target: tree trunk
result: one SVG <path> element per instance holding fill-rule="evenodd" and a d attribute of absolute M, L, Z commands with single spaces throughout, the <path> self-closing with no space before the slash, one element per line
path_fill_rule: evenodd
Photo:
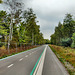
<path fill-rule="evenodd" d="M 34 45 L 34 33 L 32 31 L 32 45 Z"/>

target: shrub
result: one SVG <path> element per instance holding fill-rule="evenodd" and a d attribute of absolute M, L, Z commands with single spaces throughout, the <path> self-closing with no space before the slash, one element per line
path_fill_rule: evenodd
<path fill-rule="evenodd" d="M 66 47 L 71 46 L 72 40 L 70 38 L 66 38 L 61 40 L 61 45 Z"/>
<path fill-rule="evenodd" d="M 4 45 L 0 48 L 3 49 L 5 50 L 6 48 Z"/>
<path fill-rule="evenodd" d="M 72 38 L 72 43 L 71 47 L 74 48 L 75 48 L 75 34 L 74 32 L 71 38 Z"/>

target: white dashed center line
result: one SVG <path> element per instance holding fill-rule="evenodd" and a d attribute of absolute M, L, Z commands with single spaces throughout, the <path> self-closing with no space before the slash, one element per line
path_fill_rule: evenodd
<path fill-rule="evenodd" d="M 22 58 L 18 61 L 22 61 L 24 59 Z"/>
<path fill-rule="evenodd" d="M 28 57 L 28 55 L 24 56 L 27 57 Z"/>
<path fill-rule="evenodd" d="M 12 64 L 7 67 L 8 68 L 9 68 L 13 66 L 13 64 Z"/>

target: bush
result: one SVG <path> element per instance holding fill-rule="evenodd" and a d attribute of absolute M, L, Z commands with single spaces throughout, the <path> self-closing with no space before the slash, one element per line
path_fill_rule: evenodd
<path fill-rule="evenodd" d="M 66 47 L 71 46 L 72 40 L 69 38 L 64 38 L 66 39 L 62 39 L 61 44 L 61 45 Z"/>
<path fill-rule="evenodd" d="M 72 38 L 72 43 L 71 47 L 74 48 L 75 48 L 75 34 L 74 32 L 71 38 Z"/>
<path fill-rule="evenodd" d="M 6 49 L 6 47 L 4 45 L 0 48 L 2 49 Z"/>

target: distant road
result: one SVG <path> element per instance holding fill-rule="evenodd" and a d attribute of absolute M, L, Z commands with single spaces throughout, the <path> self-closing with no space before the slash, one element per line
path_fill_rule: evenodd
<path fill-rule="evenodd" d="M 29 50 L 31 51 L 24 52 L 11 57 L 1 60 L 0 61 L 0 75 L 30 75 L 30 74 L 32 71 L 37 61 L 44 49 L 45 49 L 46 45 L 44 45 L 39 47 Z M 44 63 L 42 73 L 42 75 L 68 75 L 67 71 L 65 69 L 59 61 L 55 55 L 47 45 L 47 47 Z"/>

